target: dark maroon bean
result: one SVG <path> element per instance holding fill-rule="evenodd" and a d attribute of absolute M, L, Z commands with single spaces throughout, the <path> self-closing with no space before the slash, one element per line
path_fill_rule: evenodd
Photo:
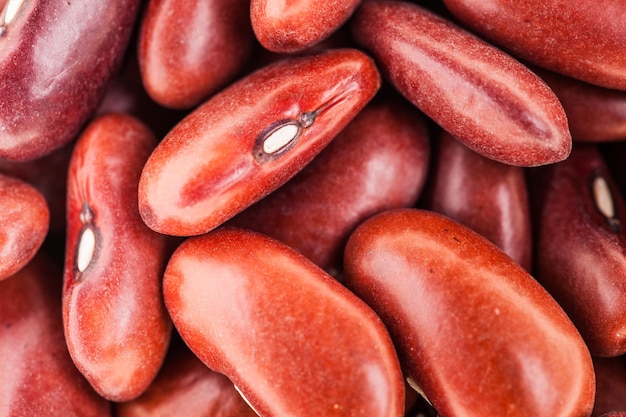
<path fill-rule="evenodd" d="M 581 333 L 592 353 L 599 356 L 616 356 L 626 352 L 626 205 L 622 196 L 616 187 L 597 148 L 591 145 L 578 145 L 566 161 L 534 171 L 530 182 L 534 212 L 533 216 L 536 232 L 536 277 L 566 311 Z"/>
<path fill-rule="evenodd" d="M 527 270 L 531 271 L 531 251 L 532 239 L 528 196 L 523 169 L 493 161 L 469 149 L 446 132 L 441 132 L 439 138 L 436 165 L 431 174 L 431 188 L 429 208 L 450 217 L 477 232 L 495 244 Z"/>

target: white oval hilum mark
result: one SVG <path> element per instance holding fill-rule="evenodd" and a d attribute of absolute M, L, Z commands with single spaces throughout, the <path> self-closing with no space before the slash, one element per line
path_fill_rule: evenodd
<path fill-rule="evenodd" d="M 593 184 L 592 184 L 594 201 L 599 212 L 608 219 L 613 219 L 615 216 L 615 210 L 614 203 L 611 191 L 605 179 L 601 176 L 594 177 Z"/>

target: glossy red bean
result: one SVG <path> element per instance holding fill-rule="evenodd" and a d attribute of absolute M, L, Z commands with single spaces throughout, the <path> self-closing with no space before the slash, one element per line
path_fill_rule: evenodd
<path fill-rule="evenodd" d="M 41 246 L 47 234 L 49 227 L 49 210 L 45 199 L 42 194 L 33 187 L 20 179 L 0 174 L 0 281 L 14 274 L 26 265 L 35 255 Z"/>
<path fill-rule="evenodd" d="M 379 75 L 371 59 L 357 50 L 341 49 L 301 58 L 286 59 L 257 71 L 225 89 L 193 112 L 174 128 L 159 145 L 146 163 L 139 185 L 139 206 L 142 218 L 149 227 L 158 232 L 172 235 L 189 236 L 208 232 L 285 183 L 317 155 L 349 122 L 375 94 L 380 84 Z"/>
<path fill-rule="evenodd" d="M 572 77 L 609 88 L 626 90 L 626 4 L 621 0 L 583 0 L 575 2 L 564 0 L 533 1 L 529 0 L 443 0 L 447 7 L 457 18 L 476 32 L 512 51 L 515 55 L 535 64 Z"/>
<path fill-rule="evenodd" d="M 441 132 L 439 136 L 437 158 L 431 177 L 430 209 L 443 214 L 461 223 L 485 237 L 501 249 L 527 270 L 531 270 L 532 244 L 530 210 L 523 168 L 506 165 L 486 158 L 472 151 L 446 132 Z"/>
<path fill-rule="evenodd" d="M 260 416 L 402 416 L 404 405 L 404 383 L 394 348 L 383 324 L 370 308 L 329 275 L 291 248 L 261 234 L 234 228 L 219 228 L 203 236 L 187 239 L 171 257 L 164 276 L 164 292 L 167 308 L 184 341 L 208 367 L 227 376 Z"/>
<path fill-rule="evenodd" d="M 365 219 L 378 212 L 393 208 L 414 206 L 419 196 L 427 174 L 429 158 L 429 139 L 424 119 L 410 104 L 399 100 L 383 99 L 364 108 L 352 121 L 320 154 L 295 177 L 282 187 L 234 218 L 231 225 L 255 230 L 275 238 L 298 250 L 319 266 L 335 275 L 342 269 L 342 256 L 345 243 L 352 230 Z"/>
<path fill-rule="evenodd" d="M 65 343 L 61 313 L 61 298 L 62 272 L 59 267 L 39 254 L 28 265 L 13 276 L 0 282 L 0 374 L 2 380 L 0 384 L 0 409 L 3 416 L 95 417 L 110 417 L 110 404 L 96 393 L 78 371 L 72 362 Z"/>
<path fill-rule="evenodd" d="M 626 92 L 600 87 L 549 71 L 539 70 L 537 72 L 556 94 L 563 106 L 567 116 L 571 134 L 574 141 L 585 142 L 599 142 L 618 141 L 626 139 Z"/>
<path fill-rule="evenodd" d="M 626 203 L 616 187 L 597 149 L 591 145 L 585 146 L 577 146 L 567 160 L 536 172 L 532 179 L 533 204 L 536 208 L 534 219 L 536 230 L 536 277 L 558 301 L 575 323 L 593 354 L 600 356 L 615 356 L 626 353 Z"/>
<path fill-rule="evenodd" d="M 254 43 L 254 37 L 250 24 L 250 15 L 249 0 L 150 0 L 147 6 L 147 10 L 140 27 L 139 54 L 143 84 L 146 90 L 153 99 L 164 106 L 172 108 L 190 108 L 197 105 L 233 79 L 240 73 L 250 57 Z"/>
<path fill-rule="evenodd" d="M 626 413 L 626 357 L 622 357 L 604 358 L 594 357 L 593 362 L 596 375 L 596 395 L 592 417 L 598 417 L 606 413 L 620 411 Z"/>
<path fill-rule="evenodd" d="M 408 378 L 422 391 L 442 417 L 470 416 L 588 416 L 592 409 L 595 389 L 593 367 L 587 347 L 566 314 L 534 278 L 495 246 L 471 230 L 442 215 L 422 210 L 405 209 L 391 211 L 376 215 L 359 226 L 348 241 L 345 256 L 345 284 L 374 309 L 387 325 Z"/>
<path fill-rule="evenodd" d="M 164 236 L 155 233 L 145 226 L 140 218 L 137 205 L 137 188 L 142 167 L 156 144 L 153 134 L 141 123 L 132 117 L 120 114 L 103 115 L 90 123 L 76 144 L 70 165 L 67 202 L 68 221 L 63 300 L 63 316 L 68 347 L 76 366 L 102 396 L 114 401 L 130 400 L 145 391 L 158 372 L 166 353 L 171 327 L 162 299 L 161 280 L 166 260 L 166 244 Z"/>
<path fill-rule="evenodd" d="M 312 0 L 250 0 L 250 12 L 252 27 L 258 40 L 266 49 L 276 52 L 294 52 L 303 50 L 325 39 L 337 30 L 349 19 L 361 0 L 328 0 L 323 2 Z"/>
<path fill-rule="evenodd" d="M 0 16 L 0 93 L 3 102 L 0 108 L 0 157 L 15 160 L 33 159 L 42 156 L 72 140 L 95 110 L 107 84 L 120 62 L 130 36 L 140 0 L 81 1 L 51 0 L 8 0 Z"/>
<path fill-rule="evenodd" d="M 159 374 L 148 389 L 139 397 L 131 401 L 116 404 L 116 417 L 169 417 L 178 415 L 188 417 L 257 417 L 256 413 L 247 405 L 228 378 L 211 370 L 205 365 L 187 348 L 181 343 L 175 345 L 170 351 Z"/>
<path fill-rule="evenodd" d="M 471 149 L 487 157 L 506 164 L 522 166 L 534 166 L 552 163 L 565 159 L 571 150 L 571 139 L 564 110 L 555 95 L 541 79 L 513 58 L 450 22 L 417 5 L 402 1 L 372 1 L 364 3 L 358 8 L 353 20 L 352 31 L 356 41 L 373 54 L 390 83 L 428 116 Z"/>

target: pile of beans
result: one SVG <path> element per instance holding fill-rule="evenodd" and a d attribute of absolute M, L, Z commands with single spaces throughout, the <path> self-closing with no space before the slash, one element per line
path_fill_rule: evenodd
<path fill-rule="evenodd" d="M 0 0 L 0 414 L 8 416 L 433 417 L 626 417 L 626 3 L 622 0 L 457 0 L 427 1 L 391 0 Z"/>

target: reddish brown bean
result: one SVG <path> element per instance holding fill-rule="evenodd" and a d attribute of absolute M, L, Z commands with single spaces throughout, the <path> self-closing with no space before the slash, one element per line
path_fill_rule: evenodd
<path fill-rule="evenodd" d="M 139 205 L 142 218 L 149 227 L 160 233 L 184 236 L 196 235 L 208 232 L 285 183 L 317 155 L 349 122 L 374 95 L 380 84 L 380 77 L 371 59 L 357 50 L 341 49 L 301 58 L 286 59 L 257 71 L 227 88 L 194 111 L 173 129 L 159 145 L 146 163 L 139 185 Z"/>
<path fill-rule="evenodd" d="M 501 249 L 527 270 L 531 271 L 531 247 L 532 241 L 529 202 L 523 168 L 506 165 L 486 158 L 474 152 L 462 144 L 446 132 L 440 132 L 436 164 L 431 176 L 431 191 L 429 208 L 445 215 L 461 223 L 485 237 Z"/>
<path fill-rule="evenodd" d="M 527 0 L 443 0 L 447 7 L 457 18 L 476 32 L 512 51 L 515 55 L 535 64 L 572 77 L 609 88 L 626 90 L 626 4 L 621 0 L 585 0 L 574 2 L 566 0 L 531 1 Z"/>
<path fill-rule="evenodd" d="M 267 49 L 276 52 L 294 52 L 303 50 L 325 39 L 337 30 L 349 19 L 361 0 L 328 0 L 323 2 L 312 0 L 250 0 L 250 12 L 252 27 L 255 34 L 260 43 Z"/>
<path fill-rule="evenodd" d="M 506 164 L 522 166 L 534 166 L 552 163 L 565 159 L 571 150 L 571 139 L 564 110 L 555 95 L 541 79 L 513 58 L 450 22 L 414 4 L 402 1 L 370 1 L 362 4 L 355 14 L 352 27 L 355 39 L 375 56 L 383 72 L 392 85 L 433 120 L 471 149 L 487 157 Z"/>
<path fill-rule="evenodd" d="M 254 37 L 250 24 L 249 0 L 150 0 L 141 24 L 139 42 L 139 56 L 143 85 L 150 96 L 156 101 L 164 106 L 172 108 L 190 108 L 198 104 L 227 83 L 231 81 L 240 73 L 250 57 L 254 43 Z"/>
<path fill-rule="evenodd" d="M 155 102 L 147 93 L 142 83 L 138 59 L 138 46 L 135 42 L 131 42 L 122 67 L 120 71 L 109 84 L 105 94 L 96 112 L 96 116 L 109 113 L 124 113 L 137 118 L 147 125 L 158 138 L 162 138 L 184 117 L 188 114 L 188 110 L 169 109 Z"/>
<path fill-rule="evenodd" d="M 170 351 L 159 374 L 148 389 L 139 397 L 131 401 L 116 404 L 116 417 L 169 417 L 178 415 L 188 417 L 257 417 L 256 413 L 247 405 L 228 378 L 211 370 L 206 366 L 185 346 L 180 343 L 175 345 Z"/>
<path fill-rule="evenodd" d="M 26 265 L 35 255 L 41 246 L 47 234 L 49 227 L 49 210 L 45 199 L 39 191 L 25 182 L 16 178 L 0 174 L 0 281 L 14 274 Z"/>
<path fill-rule="evenodd" d="M 343 249 L 349 235 L 356 226 L 375 213 L 392 208 L 413 206 L 416 202 L 425 180 L 429 158 L 429 139 L 425 123 L 419 112 L 403 101 L 382 100 L 365 108 L 352 121 L 317 157 L 296 176 L 282 187 L 234 218 L 230 224 L 258 231 L 275 238 L 298 250 L 319 266 L 335 275 L 341 270 Z"/>
<path fill-rule="evenodd" d="M 171 257 L 164 276 L 164 292 L 167 308 L 184 341 L 208 367 L 227 376 L 260 416 L 377 416 L 402 417 L 405 399 L 404 384 L 395 351 L 386 330 L 374 312 L 333 278 L 294 250 L 279 242 L 254 232 L 231 228 L 220 228 L 205 235 L 186 240 Z"/>
<path fill-rule="evenodd" d="M 567 312 L 583 336 L 592 354 L 600 356 L 616 356 L 626 352 L 626 231 L 626 203 L 616 187 L 596 147 L 578 145 L 567 160 L 536 172 L 532 179 L 533 204 L 536 208 L 534 219 L 536 230 L 536 277 L 550 292 Z"/>
<path fill-rule="evenodd" d="M 25 162 L 4 160 L 0 159 L 0 172 L 4 174 L 18 178 L 30 184 L 34 187 L 44 196 L 49 210 L 50 218 L 50 223 L 49 232 L 60 235 L 65 233 L 66 225 L 66 208 L 67 172 L 73 148 L 72 144 L 68 144 L 44 157 Z"/>
<path fill-rule="evenodd" d="M 491 243 L 476 233 L 443 215 L 415 209 L 392 210 L 375 216 L 358 227 L 348 241 L 345 256 L 345 284 L 374 309 L 387 325 L 406 374 L 426 396 L 442 417 L 470 416 L 589 416 L 593 405 L 595 384 L 592 363 L 588 350 L 573 324 L 555 301 L 527 272 Z"/>
<path fill-rule="evenodd" d="M 33 261 L 15 275 L 0 282 L 0 373 L 2 380 L 0 384 L 0 408 L 3 416 L 22 417 L 40 416 L 59 417 L 110 417 L 110 404 L 93 390 L 73 364 L 65 343 L 61 313 L 61 300 L 62 272 L 59 267 L 39 254 Z"/>
<path fill-rule="evenodd" d="M 153 134 L 141 123 L 132 117 L 120 114 L 103 115 L 90 123 L 76 144 L 70 165 L 67 202 L 68 221 L 63 300 L 63 316 L 68 347 L 75 364 L 101 395 L 114 401 L 125 401 L 136 397 L 144 391 L 155 377 L 165 356 L 169 340 L 171 325 L 162 300 L 161 279 L 166 259 L 166 243 L 163 236 L 155 233 L 145 226 L 140 218 L 137 205 L 137 187 L 142 167 L 156 144 Z"/>
<path fill-rule="evenodd" d="M 556 94 L 563 106 L 567 116 L 571 134 L 574 141 L 585 142 L 598 142 L 617 141 L 626 139 L 626 92 L 604 88 L 590 84 L 546 70 L 538 70 L 536 71 Z"/>
<path fill-rule="evenodd" d="M 139 0 L 82 1 L 50 0 L 8 0 L 0 13 L 0 93 L 3 102 L 0 108 L 0 157 L 15 160 L 22 160 L 38 158 L 67 143 L 76 136 L 83 125 L 95 110 L 107 84 L 120 62 L 129 39 L 139 4 Z"/>

